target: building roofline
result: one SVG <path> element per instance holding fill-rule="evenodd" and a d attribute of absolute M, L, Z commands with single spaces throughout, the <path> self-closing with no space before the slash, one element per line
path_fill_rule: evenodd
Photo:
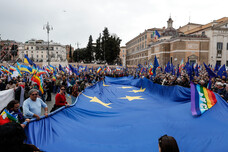
<path fill-rule="evenodd" d="M 149 28 L 151 29 L 147 29 L 143 32 L 139 34 L 135 37 L 129 41 L 124 45 L 126 45 L 131 42 L 138 38 L 140 36 L 144 34 L 149 31 L 154 31 L 155 30 L 160 31 L 164 30 L 161 28 Z"/>
<path fill-rule="evenodd" d="M 183 33 L 188 34 L 192 34 L 199 31 L 212 27 L 214 22 L 218 23 L 219 24 L 227 20 L 228 20 L 228 17 L 224 17 L 222 18 L 221 18 L 217 20 L 210 22 L 204 25 L 202 25 L 200 26 L 185 32 Z"/>

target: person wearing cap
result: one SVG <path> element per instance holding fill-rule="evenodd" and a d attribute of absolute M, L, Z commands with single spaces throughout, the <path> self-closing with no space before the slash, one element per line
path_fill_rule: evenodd
<path fill-rule="evenodd" d="M 225 91 L 223 83 L 219 82 L 216 82 L 217 86 L 217 88 L 215 92 L 221 95 L 223 95 Z"/>
<path fill-rule="evenodd" d="M 48 114 L 48 107 L 46 103 L 44 103 L 42 99 L 38 98 L 37 99 L 38 93 L 39 91 L 35 89 L 32 89 L 29 91 L 29 95 L 30 97 L 24 101 L 23 106 L 23 113 L 26 119 L 27 118 L 35 118 L 40 119 L 41 113 L 41 107 L 43 107 L 45 111 L 45 113 L 44 113 L 47 118 Z"/>

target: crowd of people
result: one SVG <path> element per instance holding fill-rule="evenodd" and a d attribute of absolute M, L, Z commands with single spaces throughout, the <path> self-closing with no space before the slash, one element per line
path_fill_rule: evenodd
<path fill-rule="evenodd" d="M 145 72 L 141 73 L 135 68 L 130 68 L 127 70 L 117 71 L 106 73 L 108 72 L 82 72 L 78 75 L 74 74 L 67 74 L 60 72 L 56 75 L 56 79 L 54 79 L 52 74 L 43 75 L 43 88 L 44 92 L 43 94 L 39 88 L 39 85 L 31 80 L 31 75 L 25 73 L 21 78 L 20 76 L 12 78 L 9 78 L 9 76 L 4 74 L 0 76 L 0 91 L 11 89 L 14 89 L 15 95 L 15 100 L 10 101 L 6 107 L 1 110 L 1 116 L 4 117 L 4 115 L 13 117 L 7 120 L 0 120 L 0 127 L 10 122 L 16 122 L 16 124 L 20 124 L 20 127 L 24 128 L 28 124 L 31 118 L 40 119 L 41 115 L 41 108 L 44 108 L 44 115 L 48 118 L 48 109 L 47 102 L 52 101 L 52 94 L 56 95 L 55 96 L 55 104 L 49 111 L 54 111 L 64 106 L 68 106 L 71 104 L 75 104 L 77 96 L 86 88 L 95 84 L 96 83 L 105 79 L 105 76 L 114 77 L 132 76 L 135 78 L 146 78 L 158 84 L 168 86 L 172 86 L 177 85 L 185 87 L 190 88 L 190 81 L 212 90 L 217 93 L 223 97 L 225 101 L 228 101 L 228 80 L 225 76 L 221 77 L 216 77 L 210 78 L 206 70 L 205 69 L 201 69 L 198 76 L 194 75 L 191 81 L 189 76 L 185 70 L 182 70 L 180 76 L 174 75 L 171 73 L 164 72 L 159 69 L 156 71 L 156 75 L 151 75 Z M 23 105 L 20 105 L 21 93 L 22 90 L 24 90 L 24 98 Z M 159 146 L 162 147 L 161 140 L 169 137 L 163 136 L 159 141 Z M 66 94 L 70 95 L 72 101 L 67 101 Z M 25 148 L 32 148 L 29 146 L 24 144 Z"/>
<path fill-rule="evenodd" d="M 105 76 L 114 77 L 132 76 L 135 78 L 147 78 L 155 83 L 168 86 L 172 86 L 177 85 L 190 88 L 190 81 L 200 85 L 209 89 L 217 93 L 223 97 L 225 101 L 228 101 L 228 80 L 225 76 L 221 77 L 223 78 L 217 77 L 210 78 L 206 70 L 202 68 L 199 72 L 198 76 L 194 75 L 191 80 L 189 76 L 185 70 L 182 70 L 180 76 L 174 75 L 171 72 L 169 73 L 164 72 L 157 68 L 156 75 L 151 75 L 145 72 L 141 73 L 135 68 L 128 68 L 128 70 L 117 71 L 109 72 L 99 72 L 101 73 L 93 72 L 81 72 L 79 75 L 73 74 L 70 75 L 65 73 L 59 72 L 56 76 L 55 81 L 52 74 L 43 75 L 43 88 L 44 92 L 43 95 L 39 89 L 39 85 L 31 80 L 31 76 L 28 74 L 24 74 L 21 78 L 20 76 L 9 79 L 7 75 L 2 75 L 0 79 L 0 91 L 11 89 L 15 89 L 15 100 L 20 101 L 20 93 L 22 88 L 24 91 L 24 97 L 25 101 L 32 98 L 30 90 L 34 89 L 38 90 L 37 96 L 45 103 L 53 100 L 52 98 L 52 94 L 56 94 L 55 100 L 55 104 L 51 111 L 53 111 L 64 105 L 74 104 L 79 93 L 85 89 L 85 88 L 105 79 Z M 65 96 L 66 92 L 71 97 L 71 101 L 67 101 Z"/>

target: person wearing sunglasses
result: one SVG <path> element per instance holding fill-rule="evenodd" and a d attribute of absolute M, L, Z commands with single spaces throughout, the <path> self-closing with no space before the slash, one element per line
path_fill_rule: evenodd
<path fill-rule="evenodd" d="M 63 106 L 69 106 L 69 104 L 66 100 L 65 92 L 66 90 L 66 88 L 63 84 L 60 88 L 60 92 L 56 94 L 55 98 L 55 102 L 54 106 L 51 111 L 51 112 L 56 110 Z"/>
<path fill-rule="evenodd" d="M 44 108 L 45 113 L 44 113 L 47 118 L 48 114 L 48 107 L 46 103 L 44 103 L 44 101 L 42 99 L 38 98 L 38 92 L 40 92 L 36 89 L 31 89 L 29 92 L 29 98 L 24 101 L 23 106 L 23 113 L 26 119 L 27 118 L 35 118 L 40 119 L 41 113 L 41 107 Z"/>

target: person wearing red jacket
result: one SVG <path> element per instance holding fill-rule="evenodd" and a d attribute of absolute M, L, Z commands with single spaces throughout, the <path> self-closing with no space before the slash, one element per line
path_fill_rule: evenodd
<path fill-rule="evenodd" d="M 61 86 L 60 88 L 60 92 L 56 94 L 55 99 L 55 104 L 51 111 L 51 112 L 54 111 L 63 106 L 69 106 L 69 104 L 66 100 L 65 92 L 66 90 L 65 86 Z"/>

